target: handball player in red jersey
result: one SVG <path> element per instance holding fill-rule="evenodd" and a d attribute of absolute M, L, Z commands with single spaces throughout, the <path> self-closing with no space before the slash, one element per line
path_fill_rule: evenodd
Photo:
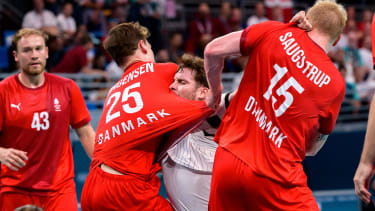
<path fill-rule="evenodd" d="M 215 137 L 219 145 L 215 155 L 209 203 L 209 210 L 320 210 L 307 184 L 307 179 L 301 163 L 307 155 L 315 155 L 323 145 L 334 127 L 345 92 L 345 82 L 337 69 L 326 54 L 339 39 L 347 19 L 346 11 L 342 6 L 332 1 L 322 1 L 316 3 L 307 13 L 306 17 L 312 26 L 312 30 L 307 32 L 296 27 L 291 23 L 287 24 L 270 21 L 251 26 L 242 31 L 232 33 L 214 40 L 205 49 L 205 63 L 208 76 L 220 75 L 224 58 L 234 55 L 248 55 L 249 59 L 236 95 L 229 106 Z M 215 90 L 220 81 L 210 81 L 210 87 Z"/>
<path fill-rule="evenodd" d="M 184 128 L 193 128 L 204 120 L 213 112 L 207 105 L 217 105 L 213 97 L 208 97 L 206 101 L 196 101 L 185 99 L 176 95 L 169 87 L 177 70 L 177 65 L 172 63 L 155 63 L 154 54 L 148 41 L 149 33 L 147 29 L 137 23 L 123 23 L 112 28 L 104 42 L 104 47 L 124 71 L 122 78 L 111 88 L 107 96 L 96 133 L 94 154 L 89 173 L 84 186 L 81 199 L 82 210 L 173 210 L 168 201 L 159 195 L 160 181 L 156 174 L 161 168 L 159 163 L 155 161 L 156 153 L 168 135 Z"/>
<path fill-rule="evenodd" d="M 69 125 L 75 129 L 87 154 L 91 157 L 93 153 L 95 133 L 90 123 L 90 116 L 79 88 L 73 81 L 45 72 L 46 59 L 48 58 L 48 49 L 46 45 L 47 35 L 38 30 L 25 28 L 18 31 L 13 37 L 12 43 L 15 49 L 13 52 L 15 59 L 19 64 L 20 72 L 7 78 L 0 82 L 0 160 L 1 164 L 0 183 L 0 210 L 9 211 L 26 204 L 34 204 L 48 211 L 64 210 L 78 210 L 76 191 L 75 191 L 73 158 L 69 136 Z"/>

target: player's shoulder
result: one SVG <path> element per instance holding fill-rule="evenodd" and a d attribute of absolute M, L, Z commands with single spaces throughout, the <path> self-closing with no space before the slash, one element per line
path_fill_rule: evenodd
<path fill-rule="evenodd" d="M 44 73 L 46 78 L 47 78 L 47 80 L 51 82 L 53 84 L 57 84 L 62 85 L 62 84 L 66 85 L 70 85 L 75 82 L 72 79 L 63 77 L 52 73 L 46 73 L 48 72 Z"/>
<path fill-rule="evenodd" d="M 333 69 L 335 72 L 335 77 L 339 86 L 339 88 L 344 89 L 345 89 L 346 85 L 345 85 L 346 83 L 344 78 L 340 72 L 339 71 L 333 63 L 332 66 L 333 64 Z"/>
<path fill-rule="evenodd" d="M 177 70 L 178 65 L 174 63 L 170 62 L 166 63 L 154 63 L 157 68 L 166 69 L 172 69 Z"/>
<path fill-rule="evenodd" d="M 282 27 L 282 26 L 286 27 L 290 25 L 291 24 L 287 24 L 277 21 L 267 20 L 269 21 L 265 21 L 254 25 L 254 26 L 257 25 L 261 26 L 276 27 Z"/>
<path fill-rule="evenodd" d="M 174 63 L 153 63 L 155 64 L 155 68 L 154 68 L 157 73 L 158 71 L 158 74 L 157 75 L 162 78 L 171 77 L 175 74 L 178 68 L 178 65 Z"/>
<path fill-rule="evenodd" d="M 16 78 L 18 74 L 14 74 L 14 75 L 9 76 L 0 81 L 0 85 L 1 89 L 0 90 L 5 90 L 3 91 L 7 90 L 6 88 L 7 86 L 11 86 L 16 80 Z"/>
<path fill-rule="evenodd" d="M 287 28 L 291 26 L 291 24 L 285 24 L 281 22 L 275 21 L 265 21 L 260 23 L 252 25 L 245 29 L 246 30 L 257 30 L 268 31 L 272 31 L 284 28 Z"/>
<path fill-rule="evenodd" d="M 343 90 L 345 90 L 345 80 L 341 73 L 339 71 L 335 64 L 331 62 L 331 61 L 329 58 L 325 60 L 325 63 L 320 67 L 324 67 L 324 68 L 326 72 L 330 77 L 330 83 L 332 83 L 332 86 L 329 86 L 334 90 L 338 90 L 336 91 L 340 92 Z"/>

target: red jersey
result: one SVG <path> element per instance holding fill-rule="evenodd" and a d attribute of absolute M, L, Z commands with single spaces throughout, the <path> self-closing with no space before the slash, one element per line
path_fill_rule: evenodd
<path fill-rule="evenodd" d="M 182 126 L 189 125 L 193 123 L 206 118 L 213 111 L 202 101 L 194 101 L 185 99 L 178 96 L 169 90 L 169 86 L 172 82 L 177 69 L 177 64 L 167 63 L 138 62 L 131 65 L 126 71 L 120 80 L 112 87 L 104 104 L 103 112 L 97 128 L 95 142 L 95 147 L 92 164 L 92 168 L 103 163 L 124 174 L 129 174 L 147 176 L 152 176 L 160 167 L 154 164 L 155 154 L 160 146 L 162 140 L 166 138 L 165 134 L 169 132 L 173 132 Z"/>
<path fill-rule="evenodd" d="M 0 147 L 13 148 L 27 152 L 28 159 L 25 166 L 18 171 L 14 171 L 2 164 L 0 178 L 0 192 L 12 191 L 19 192 L 33 192 L 33 194 L 43 195 L 50 191 L 54 191 L 58 189 L 60 184 L 74 177 L 74 171 L 73 160 L 69 135 L 69 124 L 74 128 L 78 128 L 86 124 L 91 120 L 82 95 L 79 88 L 72 80 L 53 75 L 45 72 L 45 81 L 42 86 L 34 89 L 28 88 L 22 85 L 19 80 L 17 74 L 7 78 L 0 82 Z"/>
<path fill-rule="evenodd" d="M 240 46 L 242 55 L 250 55 L 244 74 L 237 93 L 229 106 L 215 137 L 220 146 L 231 152 L 252 168 L 255 173 L 278 182 L 297 185 L 306 184 L 306 179 L 301 162 L 305 157 L 305 148 L 318 131 L 324 134 L 331 134 L 345 93 L 345 85 L 344 80 L 323 49 L 311 40 L 305 31 L 291 25 L 277 22 L 265 22 L 251 27 L 244 30 L 241 37 Z"/>

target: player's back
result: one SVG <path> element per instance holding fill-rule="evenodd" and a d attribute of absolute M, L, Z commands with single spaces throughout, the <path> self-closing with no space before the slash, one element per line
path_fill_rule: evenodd
<path fill-rule="evenodd" d="M 309 141 L 319 131 L 324 134 L 328 134 L 332 131 L 344 93 L 345 86 L 343 79 L 322 48 L 312 41 L 306 32 L 290 25 L 273 22 L 267 22 L 246 29 L 242 35 L 241 44 L 242 53 L 250 56 L 246 69 L 237 94 L 234 98 L 229 107 L 217 134 L 220 146 L 229 150 L 250 166 L 256 173 L 281 182 L 287 182 L 293 184 L 305 183 L 306 179 L 300 163 L 305 157 L 305 148 Z"/>

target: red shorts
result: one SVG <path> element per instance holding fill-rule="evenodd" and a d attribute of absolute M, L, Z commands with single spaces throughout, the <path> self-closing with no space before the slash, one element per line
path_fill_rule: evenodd
<path fill-rule="evenodd" d="M 143 180 L 140 178 L 130 175 L 117 175 L 104 172 L 99 166 L 90 170 L 88 177 L 87 177 L 82 191 L 81 202 L 81 207 L 82 211 L 92 211 L 115 210 L 166 210 L 171 211 L 173 210 L 169 202 L 160 195 L 159 196 L 160 182 L 159 178 L 155 175 L 148 180 Z"/>
<path fill-rule="evenodd" d="M 28 204 L 32 204 L 44 209 L 46 211 L 65 211 L 67 210 L 78 211 L 77 195 L 76 193 L 74 180 L 72 179 L 65 183 L 59 191 L 49 193 L 45 196 L 41 196 L 30 193 L 10 192 L 6 192 L 0 193 L 0 203 L 1 201 L 0 211 L 6 211 L 13 210 L 21 206 Z"/>
<path fill-rule="evenodd" d="M 319 209 L 310 189 L 306 186 L 288 186 L 280 184 L 255 174 L 248 165 L 243 162 L 230 152 L 219 146 L 216 152 L 211 185 L 211 189 L 209 201 L 209 210 L 281 210 L 294 210 L 314 211 Z"/>

